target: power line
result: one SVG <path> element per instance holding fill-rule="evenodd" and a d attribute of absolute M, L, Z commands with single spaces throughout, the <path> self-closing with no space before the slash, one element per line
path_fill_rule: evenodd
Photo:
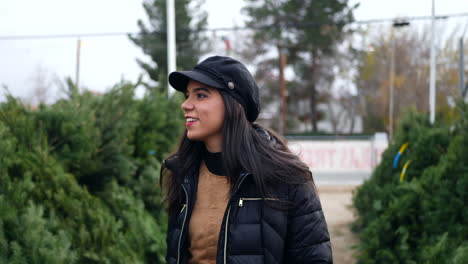
<path fill-rule="evenodd" d="M 354 24 L 366 24 L 379 23 L 383 23 L 399 21 L 408 21 L 427 20 L 431 20 L 433 16 L 417 16 L 415 17 L 400 17 L 394 18 L 374 19 L 358 21 L 355 21 Z M 464 17 L 468 16 L 468 13 L 455 13 L 457 14 L 439 15 L 435 16 L 435 19 L 445 19 L 459 17 Z"/>
<path fill-rule="evenodd" d="M 38 39 L 42 39 L 63 38 L 70 38 L 91 37 L 96 37 L 117 36 L 122 36 L 130 34 L 134 34 L 133 33 L 123 32 L 107 32 L 103 33 L 86 33 L 80 34 L 76 33 L 70 34 L 55 34 L 33 35 L 16 35 L 4 36 L 0 36 L 0 40 L 17 40 Z"/>
<path fill-rule="evenodd" d="M 141 33 L 127 32 L 114 32 L 92 33 L 57 34 L 29 35 L 12 35 L 0 36 L 0 40 L 28 40 L 37 39 L 72 38 L 95 37 L 127 36 L 145 35 L 146 34 L 151 35 L 158 34 L 165 34 L 165 31 L 160 31 L 156 32 Z M 433 18 L 430 16 L 416 16 L 414 17 L 388 18 L 378 19 L 374 19 L 355 21 L 346 24 L 356 24 L 360 25 L 364 24 L 391 23 L 395 22 L 395 20 L 411 21 L 424 20 L 429 20 Z M 195 30 L 187 29 L 177 30 L 180 31 L 205 32 L 230 31 L 237 31 L 253 29 L 261 30 L 277 26 L 275 25 L 270 25 L 266 26 L 254 26 L 232 27 L 226 27 L 207 29 Z M 309 27 L 327 25 L 331 25 L 328 23 L 298 23 L 294 24 L 287 24 L 288 26 L 301 27 Z M 435 16 L 436 19 L 445 19 L 459 17 L 468 17 L 468 13 L 458 13 L 454 14 L 442 15 Z M 345 24 L 335 24 L 338 25 L 347 25 Z"/>

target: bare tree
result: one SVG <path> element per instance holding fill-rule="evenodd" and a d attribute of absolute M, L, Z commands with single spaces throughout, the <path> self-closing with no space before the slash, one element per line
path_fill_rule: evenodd
<path fill-rule="evenodd" d="M 29 79 L 29 83 L 31 84 L 30 94 L 24 98 L 25 102 L 32 106 L 36 106 L 42 103 L 51 103 L 54 99 L 51 93 L 55 90 L 54 88 L 57 81 L 58 77 L 55 73 L 53 73 L 43 65 L 38 64 L 35 71 Z"/>
<path fill-rule="evenodd" d="M 395 42 L 394 109 L 394 125 L 396 126 L 403 113 L 409 109 L 413 109 L 423 112 L 428 112 L 429 77 L 430 67 L 430 32 L 428 28 L 418 31 L 413 28 L 401 29 L 394 34 Z M 390 66 L 392 43 L 390 33 L 386 34 L 381 32 L 369 42 L 372 49 L 362 54 L 356 81 L 359 95 L 365 101 L 361 113 L 364 117 L 364 129 L 369 132 L 387 129 L 389 105 Z M 447 104 L 446 97 L 457 92 L 458 86 L 457 50 L 454 41 L 456 34 L 437 47 L 437 111 L 440 112 Z M 444 32 L 440 29 L 439 36 Z"/>

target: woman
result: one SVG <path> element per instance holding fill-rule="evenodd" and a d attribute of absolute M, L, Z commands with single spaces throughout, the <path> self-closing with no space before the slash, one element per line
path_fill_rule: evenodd
<path fill-rule="evenodd" d="M 260 112 L 258 88 L 252 76 L 243 64 L 231 58 L 216 56 L 207 59 L 195 66 L 192 71 L 173 72 L 169 76 L 169 82 L 176 90 L 185 93 L 186 99 L 181 106 L 186 119 L 186 131 L 176 152 L 167 159 L 162 166 L 161 179 L 166 188 L 169 217 L 167 239 L 167 259 L 168 264 L 194 263 L 332 263 L 331 246 L 327 227 L 311 174 L 307 166 L 288 150 L 287 146 L 278 136 L 254 123 Z"/>

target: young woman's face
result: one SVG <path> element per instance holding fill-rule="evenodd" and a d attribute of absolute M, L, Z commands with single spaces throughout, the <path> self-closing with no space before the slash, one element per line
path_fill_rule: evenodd
<path fill-rule="evenodd" d="M 190 140 L 200 141 L 204 141 L 210 151 L 215 152 L 221 151 L 220 149 L 222 137 L 222 128 L 224 117 L 224 103 L 221 94 L 217 89 L 209 87 L 196 81 L 190 80 L 187 86 L 186 99 L 181 105 L 186 120 L 187 136 Z"/>

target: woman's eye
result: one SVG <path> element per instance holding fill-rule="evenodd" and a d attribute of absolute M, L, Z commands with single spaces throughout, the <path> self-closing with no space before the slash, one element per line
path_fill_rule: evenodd
<path fill-rule="evenodd" d="M 197 94 L 197 98 L 203 98 L 208 97 L 204 94 L 201 93 Z"/>

